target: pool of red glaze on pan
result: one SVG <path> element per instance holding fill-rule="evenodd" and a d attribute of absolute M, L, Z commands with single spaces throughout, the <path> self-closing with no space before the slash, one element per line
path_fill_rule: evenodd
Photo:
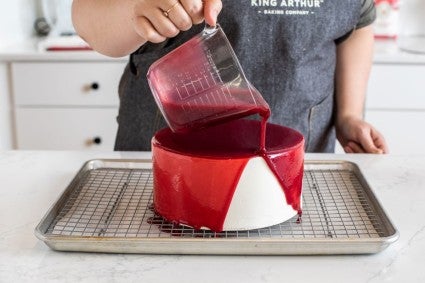
<path fill-rule="evenodd" d="M 222 231 L 224 222 L 231 202 L 240 177 L 248 161 L 255 157 L 262 156 L 280 183 L 288 204 L 296 211 L 301 212 L 301 196 L 304 153 L 304 139 L 300 133 L 292 129 L 278 125 L 267 123 L 265 138 L 265 150 L 259 149 L 261 130 L 265 128 L 265 124 L 254 120 L 240 119 L 199 130 L 182 134 L 174 133 L 168 128 L 163 129 L 156 133 L 152 141 L 154 186 L 154 205 L 155 211 L 166 219 L 175 223 L 188 225 L 196 229 L 205 227 L 217 232 Z"/>

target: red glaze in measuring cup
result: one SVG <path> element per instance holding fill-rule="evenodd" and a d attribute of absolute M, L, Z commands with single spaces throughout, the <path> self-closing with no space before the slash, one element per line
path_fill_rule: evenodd
<path fill-rule="evenodd" d="M 216 27 L 206 27 L 204 31 L 153 63 L 148 72 L 147 76 L 149 84 L 157 104 L 170 128 L 175 132 L 187 132 L 193 129 L 197 129 L 257 113 L 263 115 L 269 112 L 269 107 L 258 91 L 250 85 L 245 76 L 238 60 L 228 40 L 221 27 L 217 25 Z"/>

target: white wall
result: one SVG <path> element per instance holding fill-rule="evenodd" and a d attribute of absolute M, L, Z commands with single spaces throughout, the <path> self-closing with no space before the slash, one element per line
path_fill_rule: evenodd
<path fill-rule="evenodd" d="M 34 35 L 33 24 L 38 13 L 39 5 L 39 0 L 0 0 L 0 45 L 7 45 L 24 40 L 24 39 Z"/>
<path fill-rule="evenodd" d="M 401 2 L 400 13 L 400 31 L 402 35 L 410 36 L 412 35 L 421 36 L 425 35 L 425 0 L 405 0 Z"/>

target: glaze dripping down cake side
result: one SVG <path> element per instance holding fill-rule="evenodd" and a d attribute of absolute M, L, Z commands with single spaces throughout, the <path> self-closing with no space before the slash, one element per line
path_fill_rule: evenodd
<path fill-rule="evenodd" d="M 304 152 L 304 139 L 300 133 L 290 128 L 272 124 L 267 124 L 265 152 L 259 152 L 259 141 L 261 126 L 259 121 L 240 119 L 201 130 L 183 134 L 173 133 L 169 128 L 163 129 L 156 133 L 152 140 L 154 192 L 154 205 L 156 212 L 169 221 L 190 226 L 196 229 L 210 229 L 217 232 L 225 230 L 245 230 L 261 228 L 277 224 L 289 219 L 301 211 L 301 200 Z"/>

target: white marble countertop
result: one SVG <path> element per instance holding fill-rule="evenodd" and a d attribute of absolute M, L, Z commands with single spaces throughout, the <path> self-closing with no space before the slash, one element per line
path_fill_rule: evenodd
<path fill-rule="evenodd" d="M 9 62 L 26 61 L 24 62 L 65 61 L 109 61 L 128 62 L 128 56 L 118 58 L 114 58 L 103 55 L 97 52 L 91 51 L 39 51 L 37 46 L 39 39 L 35 38 L 32 38 L 22 42 L 4 45 L 0 45 L 0 61 Z"/>
<path fill-rule="evenodd" d="M 399 282 L 425 282 L 425 219 L 425 156 L 400 156 L 308 154 L 306 159 L 339 159 L 352 161 L 358 164 L 378 199 L 400 234 L 399 240 L 380 253 L 371 255 L 335 256 L 205 256 L 101 254 L 58 252 L 51 250 L 34 236 L 34 229 L 50 207 L 54 203 L 85 161 L 98 158 L 150 158 L 150 153 L 89 152 L 55 151 L 9 151 L 0 153 L 0 282 L 47 282 L 51 281 L 72 282 L 188 282 L 196 281 L 205 282 Z"/>
<path fill-rule="evenodd" d="M 417 53 L 404 51 L 400 49 L 398 45 L 396 40 L 375 40 L 374 53 L 373 62 L 376 64 L 425 64 L 425 53 Z"/>
<path fill-rule="evenodd" d="M 0 61 L 8 62 L 25 61 L 30 61 L 34 62 L 41 61 L 119 61 L 126 62 L 129 57 L 113 58 L 105 56 L 93 51 L 38 51 L 37 46 L 39 39 L 33 38 L 23 42 L 6 45 L 0 45 Z M 381 64 L 425 64 L 425 54 L 421 54 L 402 51 L 399 47 L 396 40 L 376 40 L 375 42 L 374 63 Z"/>

